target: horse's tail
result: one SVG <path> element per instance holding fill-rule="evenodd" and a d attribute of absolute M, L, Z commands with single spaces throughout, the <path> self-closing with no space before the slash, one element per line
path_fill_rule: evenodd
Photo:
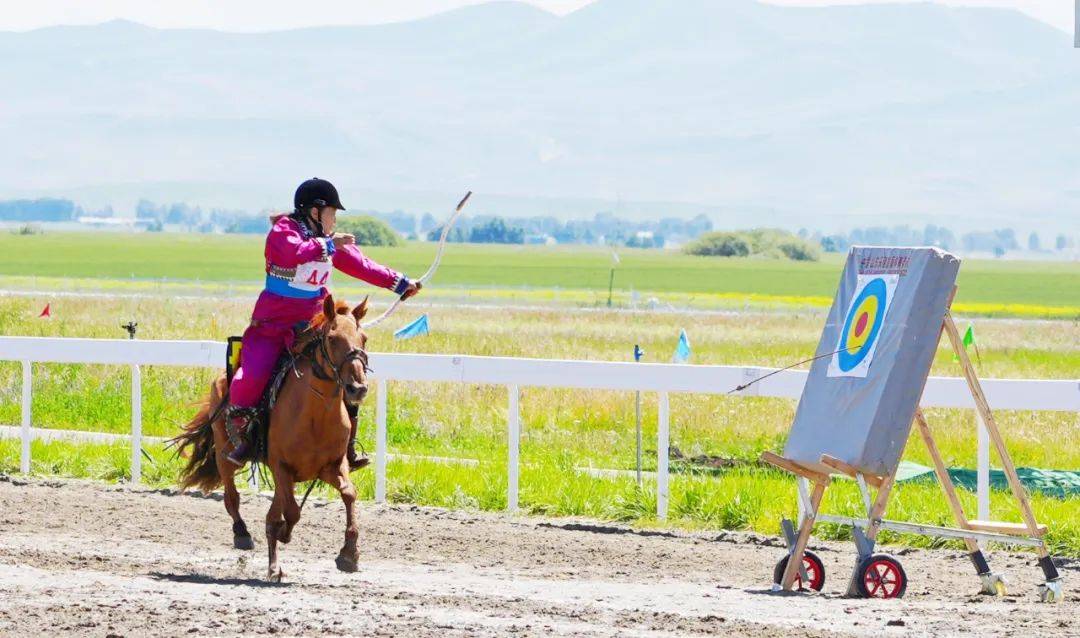
<path fill-rule="evenodd" d="M 220 415 L 228 399 L 227 393 L 212 392 L 210 398 L 202 404 L 194 418 L 183 427 L 183 432 L 170 442 L 177 447 L 177 454 L 188 459 L 180 473 L 179 480 L 181 489 L 197 488 L 205 492 L 210 492 L 222 485 L 222 478 L 217 465 L 214 438 L 213 423 Z M 221 396 L 217 406 L 213 406 L 215 395 Z"/>

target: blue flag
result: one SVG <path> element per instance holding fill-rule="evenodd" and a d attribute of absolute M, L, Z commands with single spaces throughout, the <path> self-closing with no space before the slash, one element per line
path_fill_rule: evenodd
<path fill-rule="evenodd" d="M 408 339 L 413 337 L 427 335 L 429 332 L 428 315 L 424 314 L 412 322 L 401 328 L 393 334 L 396 339 Z"/>
<path fill-rule="evenodd" d="M 685 329 L 681 330 L 677 346 L 673 358 L 673 362 L 678 363 L 687 363 L 691 354 L 691 348 Z"/>

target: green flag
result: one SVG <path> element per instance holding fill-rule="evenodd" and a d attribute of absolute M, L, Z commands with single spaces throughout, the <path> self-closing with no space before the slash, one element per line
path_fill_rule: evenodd
<path fill-rule="evenodd" d="M 965 350 L 970 346 L 974 346 L 978 360 L 981 366 L 981 357 L 979 354 L 973 330 L 973 324 L 970 323 L 962 339 L 962 344 Z M 955 352 L 953 355 L 953 361 L 958 363 L 959 359 Z"/>

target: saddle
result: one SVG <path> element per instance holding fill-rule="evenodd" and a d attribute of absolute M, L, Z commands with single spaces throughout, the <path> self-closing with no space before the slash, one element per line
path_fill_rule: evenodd
<path fill-rule="evenodd" d="M 255 409 L 256 413 L 252 423 L 252 429 L 249 433 L 257 461 L 265 463 L 268 456 L 268 446 L 270 415 L 280 390 L 284 383 L 288 373 L 294 370 L 295 356 L 286 349 L 277 360 L 270 380 L 267 384 Z M 242 337 L 234 336 L 228 338 L 226 356 L 226 382 L 230 385 L 234 374 L 239 365 Z"/>

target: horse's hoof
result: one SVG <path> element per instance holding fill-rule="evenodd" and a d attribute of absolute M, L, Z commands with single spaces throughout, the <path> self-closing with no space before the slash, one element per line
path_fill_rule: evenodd
<path fill-rule="evenodd" d="M 352 573 L 358 571 L 358 562 L 357 558 L 339 554 L 336 559 L 335 562 L 338 569 L 343 572 Z"/>
<path fill-rule="evenodd" d="M 267 581 L 274 583 L 279 583 L 283 582 L 285 574 L 279 567 L 276 571 L 272 569 L 268 569 Z"/>
<path fill-rule="evenodd" d="M 236 535 L 234 538 L 234 548 L 241 550 L 254 550 L 254 543 L 253 538 L 249 535 Z"/>

